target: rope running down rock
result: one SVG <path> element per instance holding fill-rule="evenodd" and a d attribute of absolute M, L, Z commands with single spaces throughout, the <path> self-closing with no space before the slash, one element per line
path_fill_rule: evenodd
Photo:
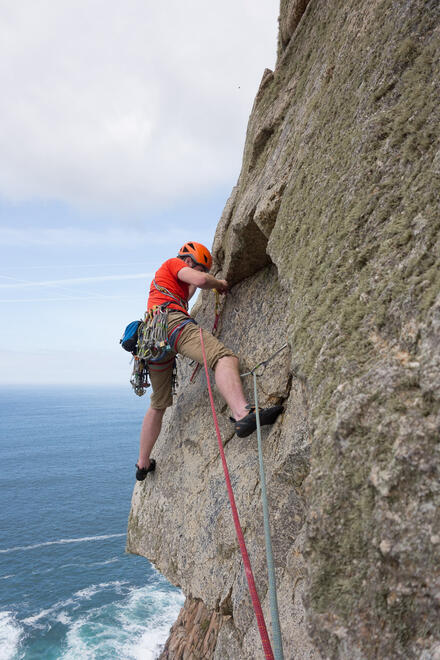
<path fill-rule="evenodd" d="M 252 570 L 238 514 L 228 469 L 216 413 L 209 376 L 204 343 L 202 334 L 202 330 L 200 327 L 200 338 L 203 356 L 208 389 L 221 458 L 223 466 L 228 493 L 235 527 L 243 562 L 249 590 L 255 614 L 265 656 L 266 660 L 274 660 L 274 658 L 260 602 L 258 595 Z"/>
<path fill-rule="evenodd" d="M 283 647 L 280 626 L 275 573 L 270 528 L 266 481 L 264 468 L 259 411 L 257 384 L 257 377 L 262 375 L 268 363 L 277 355 L 289 345 L 286 343 L 268 358 L 264 361 L 259 363 L 250 371 L 240 375 L 243 377 L 249 375 L 253 376 L 255 414 L 256 416 L 260 479 L 264 529 L 265 535 L 266 556 L 268 575 L 270 604 L 273 640 L 275 660 L 284 660 Z M 263 369 L 258 375 L 257 370 L 263 367 Z"/>

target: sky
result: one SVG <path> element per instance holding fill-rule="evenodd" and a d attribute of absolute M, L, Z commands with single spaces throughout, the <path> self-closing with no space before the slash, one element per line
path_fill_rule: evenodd
<path fill-rule="evenodd" d="M 229 0 L 215 1 L 99 0 L 0 0 L 0 313 L 1 317 L 0 384 L 48 385 L 53 384 L 127 384 L 131 373 L 130 356 L 118 346 L 125 325 L 145 312 L 148 287 L 156 268 L 190 239 L 211 247 L 219 217 L 239 174 L 248 119 L 264 69 L 275 67 L 279 0 Z"/>

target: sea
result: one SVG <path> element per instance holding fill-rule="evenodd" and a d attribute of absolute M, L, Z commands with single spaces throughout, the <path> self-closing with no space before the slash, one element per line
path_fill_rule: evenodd
<path fill-rule="evenodd" d="M 0 388 L 0 660 L 120 660 L 152 660 L 158 657 L 184 600 L 183 594 L 164 579 L 145 558 L 125 553 L 127 523 L 135 477 L 139 432 L 149 398 L 135 396 L 129 385 L 121 387 L 13 386 Z"/>

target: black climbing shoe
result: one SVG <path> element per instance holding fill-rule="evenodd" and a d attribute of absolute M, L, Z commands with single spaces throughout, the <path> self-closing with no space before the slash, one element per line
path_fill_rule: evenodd
<path fill-rule="evenodd" d="M 236 435 L 242 438 L 246 437 L 255 431 L 257 426 L 255 408 L 251 407 L 251 412 L 243 418 L 237 421 L 232 418 L 231 419 L 234 423 L 234 427 Z M 260 425 L 270 425 L 274 423 L 277 418 L 284 410 L 283 406 L 278 405 L 264 409 L 259 409 L 259 413 Z"/>
<path fill-rule="evenodd" d="M 148 468 L 139 468 L 138 464 L 136 464 L 137 471 L 136 472 L 136 480 L 139 481 L 143 481 L 146 477 L 149 472 L 154 472 L 156 467 L 156 462 L 154 459 L 150 459 L 150 464 Z"/>

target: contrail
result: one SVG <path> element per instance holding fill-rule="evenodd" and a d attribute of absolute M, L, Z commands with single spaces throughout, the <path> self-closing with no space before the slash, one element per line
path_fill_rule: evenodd
<path fill-rule="evenodd" d="M 138 273 L 137 274 L 109 275 L 73 278 L 68 278 L 56 280 L 32 281 L 19 280 L 6 276 L 0 276 L 2 278 L 14 280 L 14 283 L 0 284 L 0 288 L 5 289 L 34 287 L 57 286 L 67 284 L 80 284 L 96 282 L 115 281 L 138 279 L 144 279 L 151 278 L 155 273 Z"/>
<path fill-rule="evenodd" d="M 63 264 L 61 268 L 73 268 L 77 269 L 84 268 L 105 268 L 122 267 L 145 266 L 145 260 L 143 261 L 119 263 L 102 263 L 80 264 Z M 52 268 L 56 269 L 60 267 L 56 266 L 38 265 L 28 266 L 30 265 L 22 265 L 14 267 L 9 265 L 8 268 L 11 270 L 20 270 L 21 273 L 24 270 L 47 270 L 48 268 Z M 7 277 L 5 276 L 0 276 L 1 277 Z"/>
<path fill-rule="evenodd" d="M 78 300 L 84 301 L 85 300 L 122 300 L 127 301 L 131 300 L 136 301 L 140 301 L 138 296 L 108 295 L 103 295 L 97 294 L 95 295 L 69 296 L 58 297 L 32 298 L 0 299 L 0 303 L 26 303 L 49 302 L 60 302 Z"/>

